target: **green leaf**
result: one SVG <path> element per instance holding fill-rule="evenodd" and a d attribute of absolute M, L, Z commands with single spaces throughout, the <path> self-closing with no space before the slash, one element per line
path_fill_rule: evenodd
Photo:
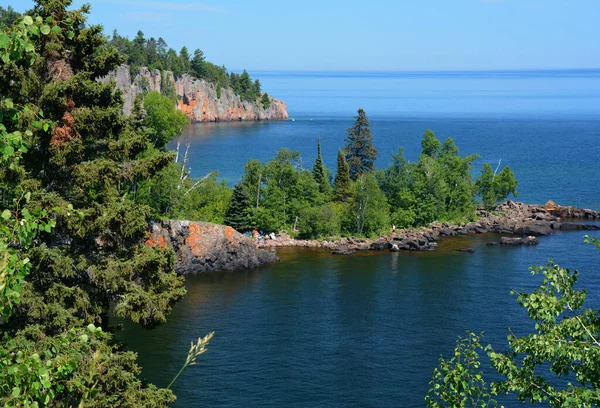
<path fill-rule="evenodd" d="M 62 31 L 62 29 L 58 26 L 53 26 L 52 28 L 52 32 L 54 32 L 56 34 L 60 34 Z"/>
<path fill-rule="evenodd" d="M 49 26 L 48 25 L 44 25 L 40 27 L 40 30 L 42 34 L 47 35 L 49 34 L 51 30 Z"/>
<path fill-rule="evenodd" d="M 33 24 L 33 20 L 31 16 L 25 16 L 23 19 L 24 24 L 28 26 Z"/>
<path fill-rule="evenodd" d="M 0 33 L 0 48 L 6 48 L 8 45 L 10 41 L 10 40 L 9 36 L 4 33 Z"/>
<path fill-rule="evenodd" d="M 12 396 L 14 397 L 18 397 L 20 395 L 21 391 L 19 387 L 14 387 L 12 390 Z"/>
<path fill-rule="evenodd" d="M 24 48 L 26 52 L 30 53 L 35 51 L 34 45 L 31 43 L 27 43 Z"/>
<path fill-rule="evenodd" d="M 44 131 L 48 131 L 49 127 L 49 124 L 48 123 L 44 123 L 43 125 L 43 129 Z"/>
<path fill-rule="evenodd" d="M 72 40 L 74 37 L 74 32 L 72 31 L 67 31 L 66 35 L 68 39 Z"/>
<path fill-rule="evenodd" d="M 31 33 L 35 35 L 35 36 L 39 36 L 40 35 L 40 31 L 38 27 L 36 26 L 32 26 L 30 29 Z"/>
<path fill-rule="evenodd" d="M 4 102 L 5 106 L 10 109 L 14 107 L 12 99 L 8 98 L 6 98 Z"/>
<path fill-rule="evenodd" d="M 84 343 L 86 343 L 88 340 L 88 336 L 85 334 L 81 334 L 83 335 L 79 336 L 79 340 Z"/>
<path fill-rule="evenodd" d="M 11 216 L 11 212 L 7 209 L 6 209 L 2 212 L 1 216 L 4 220 L 8 220 Z"/>
<path fill-rule="evenodd" d="M 50 233 L 51 231 L 51 226 L 48 224 L 47 223 L 44 227 L 45 232 Z"/>
<path fill-rule="evenodd" d="M 46 17 L 45 22 L 48 24 L 50 24 L 53 20 L 51 16 L 47 16 L 49 17 Z"/>

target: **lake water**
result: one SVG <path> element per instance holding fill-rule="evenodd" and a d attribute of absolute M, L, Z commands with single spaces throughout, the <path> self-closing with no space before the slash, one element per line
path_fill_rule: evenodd
<path fill-rule="evenodd" d="M 492 343 L 497 350 L 505 350 L 508 325 L 519 335 L 533 330 L 524 313 L 509 293 L 512 288 L 530 290 L 541 282 L 527 271 L 531 264 L 544 264 L 548 258 L 581 271 L 580 284 L 588 289 L 589 306 L 600 307 L 600 275 L 597 268 L 599 255 L 597 249 L 582 244 L 582 232 L 567 232 L 540 238 L 539 246 L 510 248 L 484 245 L 498 236 L 484 235 L 443 240 L 438 251 L 423 253 L 363 253 L 350 257 L 333 257 L 327 251 L 294 249 L 279 250 L 282 262 L 254 270 L 191 276 L 186 279 L 188 293 L 169 317 L 169 323 L 148 332 L 127 324 L 118 337 L 139 354 L 145 379 L 164 387 L 181 367 L 191 340 L 214 330 L 216 334 L 208 350 L 174 385 L 178 407 L 309 406 L 420 407 L 439 354 L 450 355 L 457 337 L 467 330 L 486 333 L 484 343 Z M 463 154 L 480 153 L 484 161 L 510 164 L 519 181 L 520 199 L 527 202 L 553 201 L 600 209 L 600 71 L 457 73 L 251 73 L 260 78 L 264 89 L 287 102 L 294 121 L 191 125 L 180 139 L 191 143 L 190 158 L 195 176 L 217 169 L 232 184 L 238 180 L 249 157 L 267 160 L 282 146 L 300 150 L 307 168 L 313 164 L 317 134 L 321 136 L 325 161 L 331 168 L 356 109 L 362 106 L 370 117 L 381 167 L 387 165 L 390 153 L 405 145 L 407 158 L 417 160 L 422 132 L 431 127 L 440 138 L 452 136 Z M 474 247 L 475 253 L 456 252 L 463 247 Z"/>

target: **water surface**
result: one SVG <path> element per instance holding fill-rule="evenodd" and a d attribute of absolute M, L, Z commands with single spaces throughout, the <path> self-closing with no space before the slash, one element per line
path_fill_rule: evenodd
<path fill-rule="evenodd" d="M 491 343 L 499 350 L 506 350 L 507 325 L 520 335 L 533 329 L 510 293 L 511 289 L 532 289 L 541 282 L 527 271 L 531 264 L 543 264 L 550 258 L 581 271 L 581 286 L 587 288 L 591 306 L 600 307 L 600 279 L 597 250 L 582 244 L 582 232 L 568 232 L 541 238 L 539 247 L 485 246 L 486 242 L 500 238 L 492 235 L 465 237 L 443 241 L 439 251 L 423 253 L 361 253 L 351 257 L 335 257 L 323 250 L 287 249 L 278 252 L 283 262 L 254 270 L 191 276 L 186 279 L 188 293 L 169 317 L 168 323 L 150 332 L 128 325 L 118 336 L 139 355 L 146 379 L 165 387 L 180 368 L 191 341 L 213 330 L 217 332 L 206 354 L 174 384 L 178 407 L 307 406 L 421 407 L 431 375 L 441 353 L 450 354 L 456 338 L 467 330 L 486 333 L 484 343 Z M 509 164 L 517 176 L 520 201 L 542 203 L 549 199 L 562 203 L 600 209 L 600 70 L 574 71 L 431 73 L 254 73 L 268 92 L 285 101 L 295 121 L 203 124 L 190 126 L 179 140 L 190 143 L 190 162 L 195 177 L 217 169 L 231 185 L 237 182 L 249 157 L 267 161 L 281 146 L 301 151 L 304 167 L 311 167 L 315 157 L 317 135 L 321 137 L 325 162 L 331 169 L 357 108 L 364 107 L 370 117 L 381 168 L 389 163 L 389 155 L 403 145 L 410 160 L 417 160 L 423 131 L 431 127 L 441 139 L 452 136 L 463 154 L 480 153 L 474 172 L 485 162 Z M 474 247 L 475 253 L 456 252 L 463 247 Z M 505 406 L 514 406 L 514 401 L 505 400 Z"/>

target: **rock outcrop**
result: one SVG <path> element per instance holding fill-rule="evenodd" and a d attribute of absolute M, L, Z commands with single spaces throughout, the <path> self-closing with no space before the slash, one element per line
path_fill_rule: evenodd
<path fill-rule="evenodd" d="M 175 268 L 178 273 L 185 274 L 226 270 L 234 270 L 254 268 L 264 264 L 279 261 L 273 252 L 256 248 L 256 244 L 253 240 L 239 233 L 230 227 L 211 223 L 167 220 L 153 223 L 150 228 L 150 235 L 145 245 L 174 249 L 177 261 Z"/>
<path fill-rule="evenodd" d="M 287 108 L 284 102 L 273 98 L 270 106 L 265 109 L 262 104 L 243 100 L 230 89 L 221 89 L 221 96 L 217 97 L 217 88 L 215 84 L 186 75 L 176 78 L 171 71 L 150 70 L 144 67 L 132 78 L 129 65 L 121 65 L 118 69 L 112 72 L 106 77 L 101 80 L 105 82 L 114 80 L 118 88 L 122 90 L 125 101 L 124 106 L 124 114 L 130 114 L 136 97 L 145 92 L 157 91 L 164 93 L 163 87 L 168 86 L 174 87 L 178 108 L 187 115 L 191 122 L 239 121 L 258 120 L 280 120 L 288 118 Z"/>

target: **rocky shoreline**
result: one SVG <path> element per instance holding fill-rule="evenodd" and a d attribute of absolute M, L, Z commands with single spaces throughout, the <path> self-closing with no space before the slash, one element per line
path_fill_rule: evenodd
<path fill-rule="evenodd" d="M 335 255 L 350 255 L 359 250 L 396 251 L 406 250 L 419 251 L 437 249 L 440 239 L 457 236 L 488 233 L 506 234 L 512 237 L 502 237 L 496 244 L 507 245 L 537 245 L 537 236 L 548 235 L 561 230 L 600 230 L 600 225 L 578 223 L 576 220 L 600 220 L 600 211 L 566 206 L 560 206 L 550 201 L 543 206 L 509 201 L 496 207 L 493 212 L 478 211 L 479 218 L 475 221 L 459 225 L 449 223 L 435 222 L 423 228 L 399 230 L 394 234 L 373 239 L 345 238 L 333 241 L 325 240 L 304 240 L 294 239 L 284 234 L 277 235 L 275 240 L 267 239 L 257 244 L 257 248 L 301 247 L 329 249 Z M 469 247 L 464 252 L 472 252 Z"/>

